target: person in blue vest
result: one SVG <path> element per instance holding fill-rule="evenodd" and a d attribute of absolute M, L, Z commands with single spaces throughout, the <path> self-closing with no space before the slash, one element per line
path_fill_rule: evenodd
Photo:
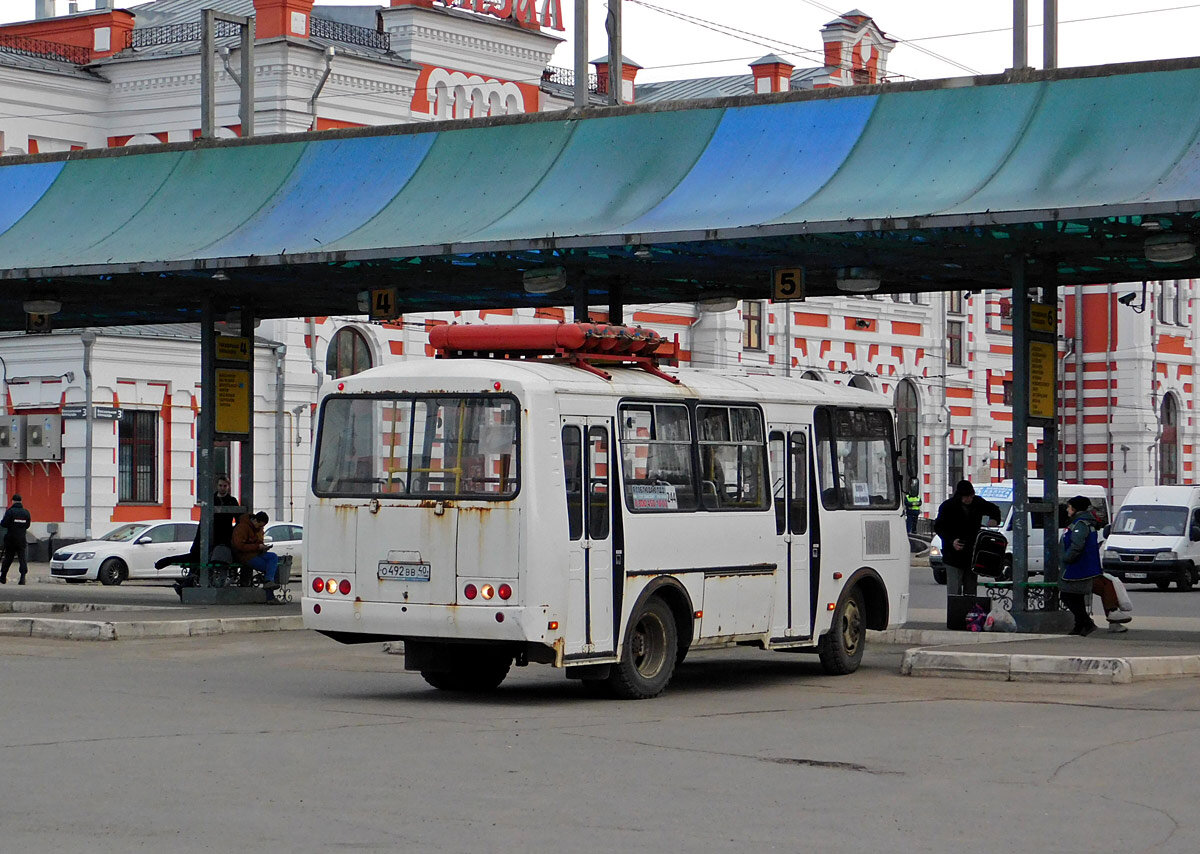
<path fill-rule="evenodd" d="M 1067 501 L 1068 526 L 1062 538 L 1062 570 L 1059 585 L 1061 598 L 1074 617 L 1074 625 L 1069 634 L 1084 636 L 1091 634 L 1097 627 L 1086 608 L 1087 598 L 1091 597 L 1095 581 L 1102 573 L 1098 533 L 1099 524 L 1090 509 L 1090 500 L 1082 496 L 1075 496 Z"/>

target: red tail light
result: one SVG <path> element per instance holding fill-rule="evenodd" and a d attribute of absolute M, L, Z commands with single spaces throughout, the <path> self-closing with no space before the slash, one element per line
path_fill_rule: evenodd
<path fill-rule="evenodd" d="M 512 589 L 510 585 L 506 583 L 501 583 L 497 590 L 497 594 L 501 600 L 507 601 L 512 596 Z"/>
<path fill-rule="evenodd" d="M 338 587 L 339 592 L 343 595 L 348 595 L 351 590 L 351 582 L 347 579 L 343 579 L 340 583 Z"/>
<path fill-rule="evenodd" d="M 314 592 L 319 593 L 323 592 L 325 587 L 325 583 L 323 579 L 319 577 L 314 577 L 312 581 L 312 588 Z"/>
<path fill-rule="evenodd" d="M 470 600 L 474 600 L 478 593 L 476 586 L 473 584 L 468 583 L 465 587 L 463 592 L 466 599 Z"/>

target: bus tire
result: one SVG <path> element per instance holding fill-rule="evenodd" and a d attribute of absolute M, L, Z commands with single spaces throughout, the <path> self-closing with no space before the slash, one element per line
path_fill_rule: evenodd
<path fill-rule="evenodd" d="M 465 647 L 454 651 L 449 663 L 449 669 L 422 670 L 421 675 L 428 684 L 440 690 L 467 693 L 489 693 L 497 689 L 507 676 L 513 661 L 512 653 L 485 649 Z"/>
<path fill-rule="evenodd" d="M 678 633 L 673 613 L 662 597 L 654 596 L 646 601 L 632 619 L 627 633 L 620 661 L 613 666 L 608 682 L 610 689 L 615 696 L 622 699 L 648 699 L 658 696 L 666 687 L 673 675 L 678 655 Z"/>
<path fill-rule="evenodd" d="M 820 638 L 818 645 L 819 658 L 825 673 L 832 675 L 845 675 L 857 671 L 863 655 L 866 637 L 866 618 L 864 601 L 861 591 L 856 587 L 844 594 L 836 609 L 830 630 Z"/>

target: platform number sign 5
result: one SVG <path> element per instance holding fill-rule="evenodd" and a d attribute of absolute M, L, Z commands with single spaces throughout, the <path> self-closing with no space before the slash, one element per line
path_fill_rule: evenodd
<path fill-rule="evenodd" d="M 805 268 L 781 268 L 773 270 L 773 292 L 772 299 L 776 302 L 799 300 L 805 300 Z"/>
<path fill-rule="evenodd" d="M 394 319 L 400 316 L 396 287 L 371 290 L 370 316 L 371 320 L 385 320 Z"/>

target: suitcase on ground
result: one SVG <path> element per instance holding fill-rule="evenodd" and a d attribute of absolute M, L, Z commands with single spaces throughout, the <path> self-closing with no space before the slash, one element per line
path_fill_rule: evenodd
<path fill-rule="evenodd" d="M 985 529 L 980 531 L 975 541 L 972 563 L 972 569 L 979 576 L 994 578 L 1000 578 L 1004 572 L 1005 557 L 1008 545 L 1007 538 L 999 532 Z"/>

